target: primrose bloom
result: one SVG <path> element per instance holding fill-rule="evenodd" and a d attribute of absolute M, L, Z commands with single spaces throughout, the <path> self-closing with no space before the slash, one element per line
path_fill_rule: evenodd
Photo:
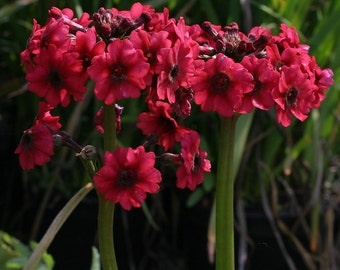
<path fill-rule="evenodd" d="M 187 187 L 191 190 L 195 190 L 196 186 L 202 183 L 204 179 L 204 172 L 210 172 L 211 166 L 210 161 L 206 159 L 208 153 L 204 151 L 199 147 L 200 142 L 200 138 L 199 134 L 195 131 L 191 131 L 184 136 L 181 142 L 181 156 L 183 160 L 183 164 L 177 169 L 176 173 L 177 179 L 176 186 L 179 188 L 183 188 Z"/>
<path fill-rule="evenodd" d="M 102 100 L 107 105 L 112 104 L 116 101 L 125 98 L 136 98 L 140 96 L 140 91 L 146 87 L 145 78 L 149 71 L 149 65 L 146 58 L 144 56 L 142 50 L 134 48 L 132 42 L 127 39 L 122 40 L 116 39 L 107 46 L 107 52 L 101 55 L 95 56 L 92 60 L 91 65 L 88 69 L 88 73 L 93 81 L 95 81 L 95 94 L 98 100 Z"/>
<path fill-rule="evenodd" d="M 104 165 L 97 173 L 94 177 L 94 182 L 99 192 L 103 193 L 105 199 L 112 201 L 115 203 L 120 203 L 125 210 L 129 210 L 133 207 L 141 207 L 142 202 L 146 199 L 146 193 L 155 193 L 160 189 L 159 184 L 161 181 L 161 173 L 154 167 L 155 163 L 155 154 L 152 152 L 145 152 L 144 146 L 140 146 L 135 149 L 118 147 L 114 152 L 106 152 L 104 156 Z"/>

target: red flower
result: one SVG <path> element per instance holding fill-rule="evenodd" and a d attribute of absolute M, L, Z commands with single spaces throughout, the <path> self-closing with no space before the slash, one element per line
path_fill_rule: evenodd
<path fill-rule="evenodd" d="M 210 161 L 206 159 L 207 153 L 203 151 L 199 148 L 200 140 L 199 134 L 195 130 L 190 132 L 185 134 L 185 135 L 181 141 L 181 156 L 183 160 L 183 165 L 178 168 L 176 172 L 177 179 L 176 186 L 179 188 L 184 188 L 186 187 L 193 191 L 196 187 L 196 186 L 202 183 L 204 179 L 204 172 L 210 172 L 211 166 Z"/>
<path fill-rule="evenodd" d="M 253 77 L 240 63 L 236 63 L 230 58 L 222 54 L 218 54 L 216 58 L 210 59 L 204 64 L 201 60 L 196 60 L 196 64 L 199 65 L 194 76 L 191 81 L 194 92 L 194 100 L 196 104 L 201 105 L 202 111 L 216 111 L 221 115 L 227 117 L 231 117 L 236 109 L 241 105 L 243 94 L 250 92 L 253 88 Z"/>
<path fill-rule="evenodd" d="M 173 48 L 165 48 L 161 50 L 158 56 L 158 64 L 156 67 L 156 73 L 159 74 L 157 84 L 157 92 L 158 98 L 162 100 L 167 99 L 170 103 L 174 103 L 176 99 L 175 96 L 175 91 L 180 87 L 187 87 L 189 78 L 193 76 L 194 72 L 193 59 L 193 53 L 190 46 L 189 42 L 180 41 L 175 44 Z"/>
<path fill-rule="evenodd" d="M 161 181 L 161 175 L 159 171 L 154 168 L 155 160 L 155 154 L 152 152 L 145 152 L 144 146 L 140 146 L 136 149 L 119 147 L 113 152 L 106 152 L 104 156 L 104 165 L 97 173 L 94 177 L 94 182 L 99 192 L 103 193 L 105 199 L 112 201 L 115 203 L 120 203 L 125 210 L 129 210 L 133 207 L 140 207 L 146 197 L 146 193 L 156 193 L 159 189 L 159 184 Z"/>
<path fill-rule="evenodd" d="M 127 39 L 122 40 L 117 39 L 108 45 L 106 54 L 96 56 L 92 59 L 92 63 L 88 70 L 89 75 L 95 82 L 95 94 L 98 100 L 103 100 L 107 105 L 112 104 L 116 101 L 121 99 L 130 97 L 132 98 L 136 98 L 140 96 L 140 91 L 145 88 L 145 77 L 148 73 L 149 69 L 149 65 L 141 50 L 134 48 L 132 42 Z"/>
<path fill-rule="evenodd" d="M 302 73 L 300 66 L 295 65 L 290 67 L 283 66 L 281 76 L 279 82 L 278 88 L 275 88 L 272 94 L 275 101 L 277 105 L 276 107 L 277 111 L 277 119 L 279 123 L 286 127 L 290 125 L 292 121 L 291 114 L 301 121 L 303 121 L 307 118 L 315 98 L 314 93 L 317 88 L 307 77 L 307 73 Z"/>
<path fill-rule="evenodd" d="M 82 61 L 78 59 L 78 53 L 64 53 L 52 44 L 47 48 L 42 48 L 40 53 L 36 58 L 37 65 L 27 73 L 26 78 L 29 82 L 28 89 L 36 94 L 40 97 L 44 97 L 49 104 L 55 107 L 60 103 L 64 107 L 70 103 L 70 96 L 73 96 L 76 101 L 80 101 L 83 99 L 83 95 L 86 91 L 86 87 L 84 86 L 86 78 L 84 77 L 83 70 Z"/>
<path fill-rule="evenodd" d="M 103 54 L 105 50 L 106 44 L 102 41 L 97 42 L 96 38 L 97 39 L 95 30 L 92 26 L 92 28 L 87 29 L 86 33 L 79 31 L 76 34 L 76 42 L 74 50 L 75 51 L 79 53 L 79 57 L 83 62 L 83 66 L 86 68 L 90 66 L 92 58 L 97 55 L 99 55 Z"/>
<path fill-rule="evenodd" d="M 172 42 L 168 38 L 168 32 L 164 31 L 155 32 L 153 33 L 149 33 L 144 30 L 136 30 L 131 33 L 130 39 L 136 49 L 140 49 L 143 51 L 144 55 L 147 59 L 147 61 L 150 65 L 150 69 L 149 73 L 147 77 L 147 85 L 151 85 L 152 80 L 152 76 L 155 72 L 155 68 L 157 63 L 157 56 L 162 48 L 170 48 Z"/>
<path fill-rule="evenodd" d="M 246 93 L 243 98 L 242 104 L 237 110 L 238 112 L 243 113 L 249 113 L 255 107 L 264 110 L 268 110 L 274 105 L 274 101 L 271 94 L 273 88 L 277 86 L 280 75 L 280 73 L 273 68 L 268 59 L 263 58 L 259 59 L 253 55 L 249 56 L 245 56 L 241 63 L 253 76 L 254 80 L 253 83 L 255 88 L 250 92 Z"/>
<path fill-rule="evenodd" d="M 29 129 L 24 131 L 19 144 L 15 150 L 15 154 L 19 154 L 19 160 L 20 164 L 23 169 L 28 170 L 33 169 L 36 164 L 40 166 L 50 161 L 50 157 L 54 154 L 53 146 L 54 148 L 53 138 L 51 132 L 47 126 L 38 123 Z"/>
<path fill-rule="evenodd" d="M 150 112 L 143 112 L 138 116 L 138 120 L 137 127 L 141 129 L 143 133 L 148 136 L 153 134 L 158 137 L 158 143 L 164 147 L 165 151 L 174 146 L 175 141 L 180 141 L 185 133 L 188 131 L 186 128 L 178 124 L 174 118 L 170 115 L 173 111 L 172 107 L 167 102 L 157 101 L 154 103 L 150 101 L 149 104 L 149 108 Z"/>

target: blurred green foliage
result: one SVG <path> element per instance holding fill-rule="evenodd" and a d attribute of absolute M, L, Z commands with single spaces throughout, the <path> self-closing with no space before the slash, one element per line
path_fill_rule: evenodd
<path fill-rule="evenodd" d="M 36 247 L 36 243 L 31 243 L 30 247 L 23 244 L 19 240 L 8 234 L 4 232 L 0 231 L 0 269 L 5 270 L 18 270 L 23 269 L 23 267 L 29 258 L 31 254 L 33 249 Z M 37 266 L 37 270 L 52 270 L 54 265 L 54 261 L 51 255 L 44 253 L 41 260 Z"/>

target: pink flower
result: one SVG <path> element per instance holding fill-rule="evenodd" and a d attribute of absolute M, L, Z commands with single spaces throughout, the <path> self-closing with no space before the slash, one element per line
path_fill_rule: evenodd
<path fill-rule="evenodd" d="M 143 51 L 144 55 L 147 59 L 147 61 L 150 65 L 150 69 L 149 73 L 147 77 L 147 85 L 151 85 L 152 80 L 152 76 L 155 72 L 155 68 L 157 64 L 157 56 L 160 50 L 164 48 L 170 48 L 172 42 L 168 38 L 168 32 L 162 31 L 151 33 L 149 33 L 143 30 L 136 30 L 131 33 L 130 39 L 136 49 L 140 49 Z"/>
<path fill-rule="evenodd" d="M 91 65 L 92 58 L 97 55 L 101 55 L 104 53 L 106 45 L 103 41 L 98 41 L 97 43 L 97 38 L 96 33 L 94 27 L 87 29 L 86 33 L 79 31 L 76 34 L 76 41 L 75 45 L 74 50 L 75 51 L 79 53 L 79 58 L 83 60 L 83 65 L 85 69 Z"/>
<path fill-rule="evenodd" d="M 56 45 L 50 44 L 46 50 L 46 48 L 42 48 L 40 54 L 35 58 L 36 62 L 36 66 L 28 71 L 26 75 L 26 78 L 29 83 L 27 88 L 31 91 L 39 96 L 44 98 L 51 106 L 55 107 L 59 104 L 65 107 L 70 103 L 70 95 L 77 101 L 83 100 L 83 95 L 86 91 L 85 82 L 86 79 L 83 74 L 83 70 L 82 61 L 78 59 L 78 53 L 64 53 L 55 46 Z"/>
<path fill-rule="evenodd" d="M 157 92 L 158 98 L 162 100 L 167 99 L 171 103 L 175 103 L 175 91 L 180 87 L 187 87 L 189 78 L 193 76 L 194 72 L 193 60 L 193 56 L 190 44 L 183 41 L 179 41 L 171 48 L 165 48 L 161 50 L 158 56 L 158 64 L 156 67 L 156 73 L 159 74 L 157 82 Z"/>
<path fill-rule="evenodd" d="M 242 61 L 241 64 L 252 74 L 254 79 L 253 82 L 254 87 L 252 91 L 245 94 L 243 98 L 242 104 L 237 110 L 238 112 L 243 113 L 249 113 L 255 107 L 263 110 L 267 110 L 274 106 L 274 101 L 271 94 L 273 88 L 277 86 L 280 75 L 280 73 L 273 68 L 268 59 L 263 58 L 259 59 L 253 55 L 249 56 L 245 56 Z"/>
<path fill-rule="evenodd" d="M 140 96 L 140 91 L 146 87 L 145 78 L 149 70 L 149 65 L 141 50 L 134 48 L 132 42 L 127 39 L 122 40 L 116 39 L 107 46 L 107 52 L 102 55 L 97 55 L 92 59 L 92 63 L 88 70 L 91 79 L 95 81 L 95 94 L 98 100 L 102 100 L 107 105 L 112 104 L 116 101 L 121 99 L 130 97 L 132 98 L 136 98 Z"/>
<path fill-rule="evenodd" d="M 149 108 L 150 112 L 143 112 L 138 116 L 138 120 L 137 127 L 141 129 L 143 133 L 148 136 L 151 135 L 155 135 L 158 139 L 158 144 L 162 145 L 166 151 L 174 146 L 175 142 L 181 140 L 183 136 L 188 130 L 184 127 L 178 124 L 174 118 L 170 115 L 173 111 L 172 107 L 167 102 L 157 101 L 154 103 L 150 101 L 149 104 Z"/>
<path fill-rule="evenodd" d="M 53 139 L 50 129 L 43 124 L 39 123 L 24 131 L 19 144 L 15 150 L 15 154 L 19 154 L 19 161 L 22 168 L 26 170 L 30 170 L 34 168 L 35 164 L 40 166 L 50 161 L 51 157 L 54 153 L 54 146 Z"/>
<path fill-rule="evenodd" d="M 274 90 L 272 94 L 275 101 L 277 105 L 276 107 L 277 111 L 277 121 L 281 124 L 286 127 L 290 125 L 292 121 L 291 114 L 301 121 L 303 121 L 307 118 L 315 98 L 314 91 L 318 88 L 307 78 L 307 74 L 301 71 L 300 66 L 295 65 L 290 67 L 284 66 L 282 67 L 282 71 L 278 87 Z"/>
<path fill-rule="evenodd" d="M 196 65 L 199 66 L 196 70 L 195 75 L 191 81 L 194 94 L 194 100 L 196 104 L 201 105 L 201 109 L 206 112 L 211 111 L 215 111 L 225 117 L 231 117 L 236 109 L 241 105 L 243 95 L 253 90 L 253 77 L 240 63 L 236 63 L 230 58 L 222 54 L 218 54 L 215 58 L 210 59 L 205 63 L 200 60 L 196 60 Z"/>
<path fill-rule="evenodd" d="M 161 175 L 159 171 L 154 168 L 155 160 L 155 154 L 152 152 L 145 152 L 144 146 L 140 146 L 135 149 L 118 147 L 114 152 L 106 152 L 104 156 L 104 165 L 97 173 L 94 177 L 94 182 L 99 192 L 103 193 L 105 199 L 112 201 L 115 203 L 120 203 L 125 210 L 129 210 L 133 207 L 141 207 L 142 202 L 146 199 L 146 193 L 156 193 L 160 188 L 158 184 L 161 182 Z"/>
<path fill-rule="evenodd" d="M 199 134 L 195 130 L 185 134 L 181 142 L 181 156 L 183 160 L 183 164 L 177 169 L 176 173 L 177 179 L 176 186 L 179 188 L 184 188 L 186 187 L 193 191 L 196 187 L 196 186 L 202 183 L 204 179 L 204 172 L 210 172 L 211 166 L 210 161 L 206 159 L 207 153 L 199 148 L 200 140 Z"/>

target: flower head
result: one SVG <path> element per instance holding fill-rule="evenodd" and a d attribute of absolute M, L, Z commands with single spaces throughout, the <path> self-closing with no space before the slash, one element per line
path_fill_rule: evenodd
<path fill-rule="evenodd" d="M 145 88 L 146 84 L 145 81 L 145 77 L 148 73 L 149 69 L 149 65 L 141 50 L 134 48 L 132 42 L 127 39 L 122 40 L 116 39 L 107 46 L 107 52 L 101 55 L 98 55 L 93 58 L 91 66 L 88 68 L 88 72 L 92 80 L 96 82 L 95 89 L 95 94 L 98 100 L 103 100 L 105 104 L 109 105 L 120 99 L 131 97 L 132 98 L 136 98 L 140 96 L 140 91 Z"/>
<path fill-rule="evenodd" d="M 43 124 L 37 124 L 24 131 L 19 144 L 14 153 L 19 155 L 19 161 L 22 168 L 26 170 L 30 170 L 34 168 L 35 164 L 40 166 L 50 161 L 51 157 L 54 153 L 54 148 L 53 137 L 48 127 Z"/>
<path fill-rule="evenodd" d="M 143 133 L 148 136 L 154 134 L 158 139 L 158 143 L 163 146 L 166 151 L 174 146 L 175 141 L 180 141 L 185 133 L 188 131 L 186 128 L 178 124 L 176 120 L 171 116 L 173 109 L 168 102 L 157 101 L 154 103 L 150 101 L 149 104 L 149 108 L 150 112 L 144 112 L 139 115 L 138 120 L 137 127 L 141 129 Z"/>
<path fill-rule="evenodd" d="M 277 111 L 277 119 L 279 123 L 286 127 L 290 125 L 292 121 L 291 114 L 301 121 L 303 121 L 307 118 L 315 98 L 314 92 L 318 88 L 307 78 L 307 74 L 302 72 L 299 66 L 294 65 L 290 67 L 284 66 L 283 65 L 278 87 L 273 92 L 273 97 L 277 105 L 276 107 Z"/>
<path fill-rule="evenodd" d="M 241 64 L 252 74 L 254 79 L 253 82 L 254 87 L 252 91 L 244 94 L 242 104 L 237 110 L 241 113 L 249 113 L 254 107 L 259 109 L 266 110 L 270 109 L 274 105 L 274 101 L 271 95 L 273 88 L 277 86 L 280 75 L 280 73 L 274 69 L 269 60 L 264 58 L 259 59 L 253 55 L 249 56 L 245 56 L 242 61 Z"/>
<path fill-rule="evenodd" d="M 183 160 L 183 164 L 177 169 L 176 173 L 177 179 L 176 186 L 179 188 L 183 188 L 187 187 L 191 190 L 195 190 L 196 186 L 202 183 L 204 179 L 204 172 L 210 172 L 211 165 L 209 160 L 206 159 L 207 153 L 199 148 L 200 140 L 199 134 L 195 130 L 190 132 L 186 133 L 181 142 L 181 156 Z"/>
<path fill-rule="evenodd" d="M 94 182 L 99 192 L 103 193 L 105 199 L 112 201 L 115 203 L 120 203 L 125 210 L 129 210 L 133 207 L 140 207 L 142 203 L 146 198 L 146 193 L 156 193 L 159 189 L 159 184 L 161 181 L 161 175 L 159 171 L 154 168 L 155 160 L 155 154 L 152 152 L 145 152 L 144 146 L 140 146 L 135 149 L 118 147 L 114 152 L 106 152 L 104 156 L 104 165 L 97 173 L 94 177 Z"/>
<path fill-rule="evenodd" d="M 44 98 L 51 105 L 55 107 L 59 104 L 65 107 L 70 103 L 70 96 L 73 96 L 76 101 L 80 101 L 83 100 L 83 95 L 86 91 L 86 87 L 84 86 L 86 79 L 84 76 L 83 70 L 82 61 L 78 59 L 78 53 L 74 52 L 70 52 L 64 53 L 51 43 L 47 48 L 42 48 L 39 55 L 35 58 L 36 62 L 36 66 L 27 73 L 26 78 L 29 83 L 27 87 L 28 89 L 39 96 Z"/>
<path fill-rule="evenodd" d="M 240 63 L 236 63 L 230 58 L 222 54 L 218 54 L 215 58 L 210 59 L 202 65 L 202 60 L 197 60 L 196 64 L 200 65 L 200 68 L 196 68 L 196 72 L 191 81 L 194 92 L 194 100 L 196 104 L 201 105 L 202 111 L 216 111 L 221 115 L 227 117 L 232 116 L 234 112 L 241 104 L 243 95 L 253 89 L 253 77 Z"/>
<path fill-rule="evenodd" d="M 193 53 L 189 42 L 179 41 L 171 48 L 165 48 L 161 50 L 158 56 L 158 63 L 155 70 L 158 75 L 157 86 L 157 92 L 158 98 L 162 100 L 167 99 L 170 103 L 174 103 L 176 99 L 175 96 L 175 92 L 181 87 L 187 87 L 188 85 L 189 78 L 193 76 L 194 72 L 193 59 Z"/>

